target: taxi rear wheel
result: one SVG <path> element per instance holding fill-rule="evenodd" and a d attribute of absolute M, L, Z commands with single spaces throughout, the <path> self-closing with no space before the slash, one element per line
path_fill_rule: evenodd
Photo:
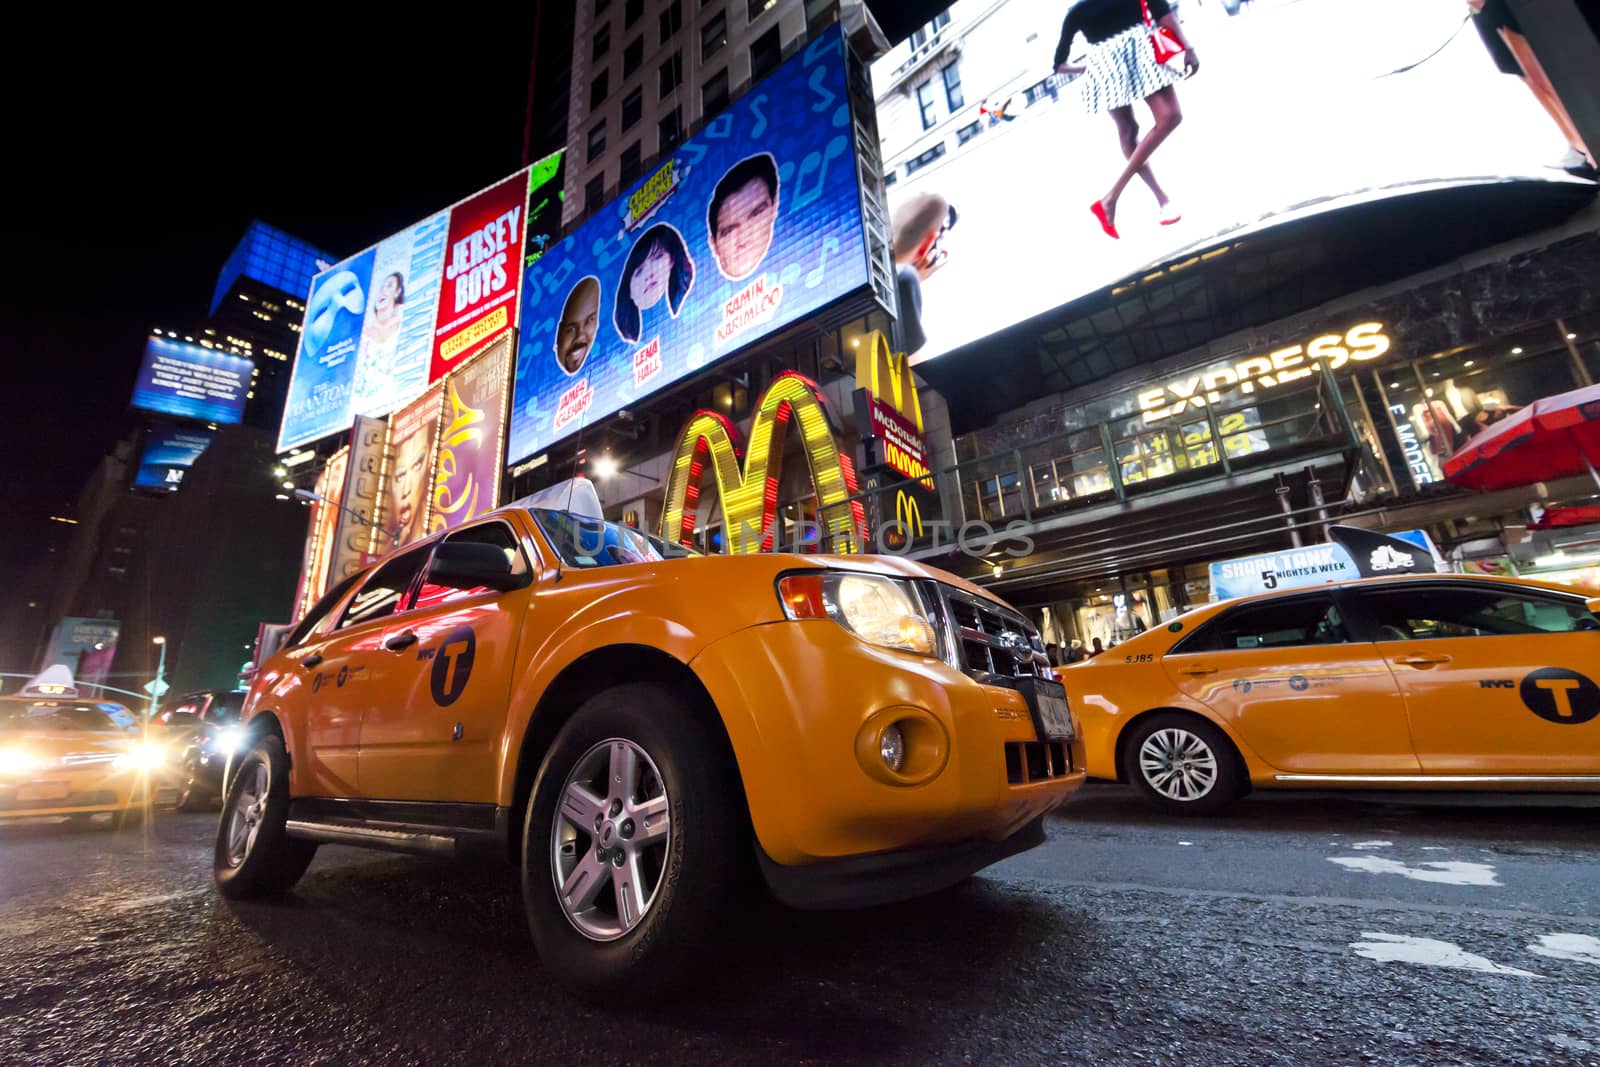
<path fill-rule="evenodd" d="M 540 960 L 566 985 L 589 993 L 620 992 L 649 998 L 673 987 L 708 950 L 707 941 L 725 922 L 737 895 L 743 803 L 726 751 L 707 723 L 671 687 L 631 683 L 589 697 L 557 735 L 542 764 L 524 820 L 522 899 Z"/>
<path fill-rule="evenodd" d="M 288 807 L 288 760 L 281 737 L 266 733 L 245 755 L 231 779 L 219 825 L 214 853 L 214 877 L 220 891 L 229 898 L 239 899 L 284 893 L 299 880 L 315 855 L 317 844 L 288 837 L 286 828 Z"/>
<path fill-rule="evenodd" d="M 1244 792 L 1244 780 L 1236 750 L 1219 728 L 1195 716 L 1176 713 L 1155 714 L 1137 724 L 1126 738 L 1123 749 L 1125 774 L 1140 796 L 1152 806 L 1171 813 L 1202 815 L 1217 813 L 1233 803 Z"/>

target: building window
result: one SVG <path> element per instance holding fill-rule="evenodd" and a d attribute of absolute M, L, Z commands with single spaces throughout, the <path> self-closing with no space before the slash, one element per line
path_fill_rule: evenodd
<path fill-rule="evenodd" d="M 716 11 L 701 28 L 701 60 L 704 61 L 714 55 L 728 43 L 727 25 L 725 11 Z"/>
<path fill-rule="evenodd" d="M 587 162 L 593 162 L 604 152 L 606 143 L 606 134 L 605 123 L 603 119 L 589 130 L 587 145 Z"/>
<path fill-rule="evenodd" d="M 641 170 L 641 145 L 640 141 L 634 141 L 623 150 L 620 156 L 620 166 L 619 187 L 624 188 L 629 186 L 639 178 Z"/>
<path fill-rule="evenodd" d="M 674 108 L 668 115 L 661 119 L 658 126 L 659 138 L 659 152 L 664 154 L 670 151 L 681 141 L 683 132 L 680 108 Z"/>
<path fill-rule="evenodd" d="M 624 28 L 631 28 L 643 14 L 644 8 L 644 0 L 626 0 L 624 7 Z"/>
<path fill-rule="evenodd" d="M 836 0 L 806 0 L 805 5 L 808 38 L 814 37 L 825 26 L 833 22 L 836 9 Z"/>
<path fill-rule="evenodd" d="M 920 113 L 922 128 L 925 130 L 930 129 L 936 124 L 935 104 L 931 82 L 925 81 L 916 87 L 916 97 Z"/>
<path fill-rule="evenodd" d="M 592 80 L 589 102 L 589 108 L 591 112 L 599 108 L 608 94 L 608 72 L 603 70 Z"/>
<path fill-rule="evenodd" d="M 726 107 L 729 101 L 729 79 L 728 70 L 724 68 L 706 82 L 702 88 L 702 117 L 708 119 Z"/>
<path fill-rule="evenodd" d="M 942 73 L 947 102 L 950 113 L 954 114 L 964 107 L 964 98 L 958 63 L 951 63 L 943 68 Z"/>
<path fill-rule="evenodd" d="M 621 130 L 625 131 L 633 127 L 640 119 L 642 115 L 642 88 L 636 87 L 624 97 L 621 107 Z"/>
<path fill-rule="evenodd" d="M 921 28 L 913 32 L 910 38 L 910 46 L 914 53 L 930 43 L 936 41 L 940 30 L 949 23 L 950 19 L 948 9 L 940 14 L 932 21 Z"/>
<path fill-rule="evenodd" d="M 593 37 L 592 60 L 598 60 L 609 51 L 610 43 L 610 24 L 606 23 L 599 28 Z"/>
<path fill-rule="evenodd" d="M 957 133 L 958 145 L 963 145 L 978 136 L 981 131 L 981 126 L 978 121 L 974 121 L 958 129 Z"/>
<path fill-rule="evenodd" d="M 659 78 L 658 93 L 660 97 L 664 98 L 681 84 L 683 79 L 682 62 L 682 53 L 681 50 L 675 52 L 659 67 Z"/>
<path fill-rule="evenodd" d="M 642 64 L 644 50 L 642 34 L 627 45 L 623 54 L 623 77 L 627 78 L 637 71 Z"/>
<path fill-rule="evenodd" d="M 779 27 L 775 25 L 755 41 L 749 48 L 752 81 L 759 80 L 777 69 L 782 61 L 782 56 Z"/>
<path fill-rule="evenodd" d="M 895 184 L 898 179 L 897 172 L 891 171 L 884 175 L 884 183 L 885 187 Z"/>
<path fill-rule="evenodd" d="M 586 210 L 593 211 L 600 206 L 604 198 L 604 172 L 596 175 L 586 183 L 584 194 L 585 198 L 584 205 Z"/>
<path fill-rule="evenodd" d="M 777 0 L 748 0 L 748 18 L 751 23 L 755 22 L 762 14 L 776 6 Z"/>
<path fill-rule="evenodd" d="M 669 42 L 682 28 L 682 7 L 681 0 L 672 0 L 669 6 L 660 13 L 659 20 L 660 41 L 663 46 Z"/>
<path fill-rule="evenodd" d="M 908 161 L 906 165 L 906 172 L 908 176 L 929 165 L 946 154 L 946 145 L 941 142 L 913 159 Z"/>

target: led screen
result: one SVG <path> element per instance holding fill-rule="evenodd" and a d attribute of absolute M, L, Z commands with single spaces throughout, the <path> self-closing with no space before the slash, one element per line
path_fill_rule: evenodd
<path fill-rule="evenodd" d="M 1556 168 L 1567 142 L 1515 69 L 1498 33 L 1459 0 L 1186 0 L 1173 6 L 1198 68 L 1185 77 L 1183 56 L 1159 68 L 1137 0 L 1092 0 L 1048 5 L 1029 0 L 961 0 L 872 65 L 872 77 L 901 285 L 901 311 L 925 337 L 913 361 L 929 359 L 1151 267 L 1210 249 L 1220 238 L 1369 199 L 1455 184 L 1518 177 L 1570 180 Z M 1090 207 L 1120 190 L 1106 220 L 1118 235 L 1112 238 Z M 1128 152 L 1150 147 L 1143 169 L 1124 176 Z M 1169 5 L 1150 0 L 1151 16 L 1161 20 Z"/>
<path fill-rule="evenodd" d="M 148 431 L 133 483 L 135 487 L 177 490 L 185 475 L 213 440 L 211 431 L 186 429 L 175 427 L 154 427 Z"/>
<path fill-rule="evenodd" d="M 508 457 L 512 463 L 726 356 L 867 284 L 867 270 L 841 36 L 833 27 L 729 107 L 660 166 L 528 268 L 523 286 L 522 330 L 515 374 Z"/>
<path fill-rule="evenodd" d="M 253 364 L 250 360 L 196 345 L 163 338 L 152 338 L 147 345 L 132 397 L 133 407 L 178 417 L 217 423 L 236 423 L 240 421 L 251 384 Z"/>

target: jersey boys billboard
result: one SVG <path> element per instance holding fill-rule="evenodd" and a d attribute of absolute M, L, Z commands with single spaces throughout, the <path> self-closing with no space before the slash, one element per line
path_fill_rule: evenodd
<path fill-rule="evenodd" d="M 518 460 L 712 363 L 866 285 L 868 277 L 841 37 L 834 27 L 737 101 L 627 193 L 530 266 L 523 280 L 521 329 L 510 424 L 508 462 Z"/>
<path fill-rule="evenodd" d="M 326 270 L 313 279 L 277 447 L 280 452 L 348 428 L 356 415 L 386 416 L 421 393 L 425 387 L 486 346 L 499 333 L 516 324 L 519 286 L 529 225 L 540 248 L 548 244 L 551 218 L 559 219 L 559 206 L 552 207 L 552 186 L 559 186 L 562 159 L 558 153 Z"/>

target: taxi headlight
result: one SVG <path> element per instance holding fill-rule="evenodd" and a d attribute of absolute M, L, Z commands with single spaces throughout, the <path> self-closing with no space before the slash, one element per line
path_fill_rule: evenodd
<path fill-rule="evenodd" d="M 124 770 L 150 771 L 159 768 L 165 761 L 165 750 L 158 744 L 146 742 L 118 756 L 114 762 L 114 767 Z"/>
<path fill-rule="evenodd" d="M 26 774 L 40 767 L 42 762 L 27 752 L 19 749 L 0 749 L 0 774 L 7 775 L 19 775 Z"/>
<path fill-rule="evenodd" d="M 779 596 L 788 619 L 830 618 L 865 641 L 886 647 L 934 657 L 937 645 L 934 628 L 920 598 L 907 582 L 881 575 L 849 572 L 820 572 L 785 576 L 779 583 Z"/>

